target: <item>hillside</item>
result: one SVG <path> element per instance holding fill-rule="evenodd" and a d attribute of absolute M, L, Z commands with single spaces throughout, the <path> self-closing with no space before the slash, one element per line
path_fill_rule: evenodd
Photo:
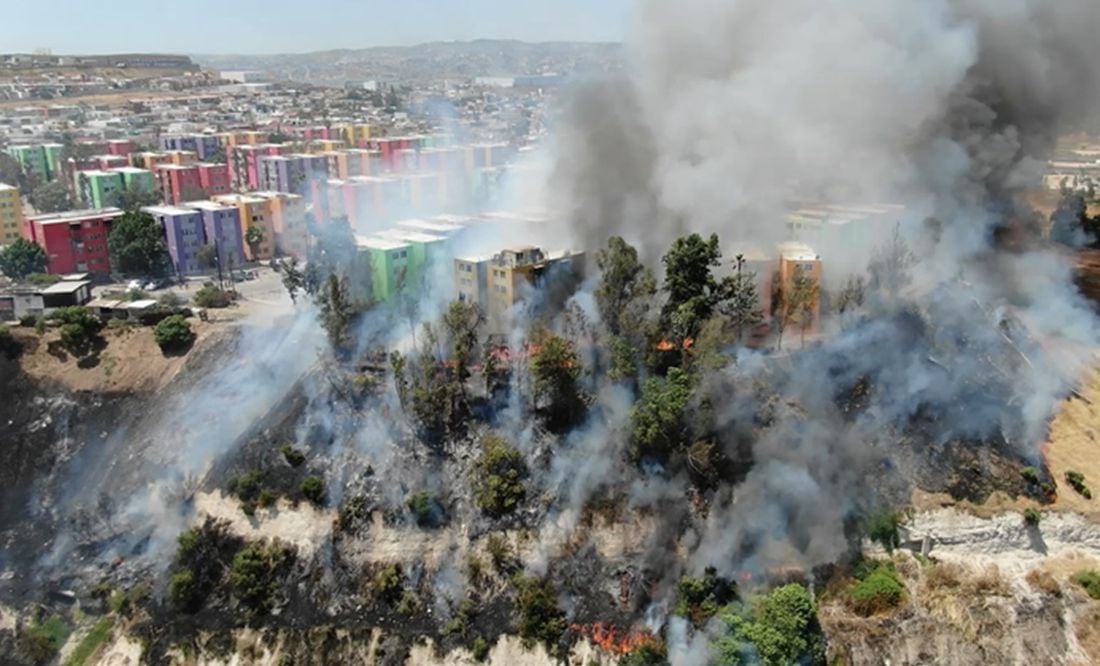
<path fill-rule="evenodd" d="M 552 72 L 562 74 L 615 70 L 622 66 L 622 48 L 620 44 L 565 42 L 534 43 L 506 40 L 479 40 L 468 42 L 435 42 L 411 46 L 337 50 L 307 53 L 254 56 L 232 55 L 192 55 L 193 59 L 204 67 L 220 70 L 261 70 L 279 79 L 299 80 L 318 84 L 341 85 L 348 81 L 378 80 L 386 82 L 415 83 L 447 79 L 486 76 L 512 76 Z"/>

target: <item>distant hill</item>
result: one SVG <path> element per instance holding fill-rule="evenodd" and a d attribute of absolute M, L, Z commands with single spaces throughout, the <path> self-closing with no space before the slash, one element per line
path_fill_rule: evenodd
<path fill-rule="evenodd" d="M 193 60 L 205 67 L 221 70 L 256 70 L 265 72 L 275 78 L 302 81 L 319 84 L 340 85 L 347 81 L 367 80 L 420 81 L 487 76 L 505 76 L 528 75 L 551 72 L 563 74 L 582 72 L 615 70 L 622 66 L 622 45 L 617 43 L 552 42 L 535 43 L 507 40 L 477 40 L 466 42 L 435 42 L 411 46 L 332 50 L 307 53 L 266 55 L 192 55 Z"/>

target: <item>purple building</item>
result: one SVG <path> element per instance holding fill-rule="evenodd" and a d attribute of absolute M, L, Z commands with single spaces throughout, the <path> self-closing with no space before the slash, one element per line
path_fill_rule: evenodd
<path fill-rule="evenodd" d="M 328 180 L 328 156 L 319 155 L 293 154 L 285 156 L 264 156 L 260 158 L 259 184 L 261 190 L 292 193 L 304 196 L 310 192 L 310 187 L 313 182 L 323 182 Z"/>
<path fill-rule="evenodd" d="M 215 136 L 211 135 L 193 133 L 191 134 L 164 134 L 159 137 L 160 148 L 165 151 L 172 150 L 190 151 L 196 153 L 201 162 L 211 158 L 219 151 L 220 145 L 219 139 Z"/>
<path fill-rule="evenodd" d="M 183 204 L 184 207 L 198 211 L 202 215 L 205 244 L 215 246 L 217 259 L 223 268 L 240 267 L 245 261 L 243 243 L 243 237 L 239 207 L 220 204 L 212 201 L 197 201 Z"/>
<path fill-rule="evenodd" d="M 149 206 L 142 210 L 153 216 L 164 229 L 169 253 L 175 274 L 184 276 L 201 272 L 206 268 L 200 264 L 198 253 L 204 244 L 205 233 L 202 214 L 198 210 L 173 206 Z"/>

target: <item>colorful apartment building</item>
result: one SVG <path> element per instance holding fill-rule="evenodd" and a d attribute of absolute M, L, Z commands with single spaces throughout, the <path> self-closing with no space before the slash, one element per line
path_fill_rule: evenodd
<path fill-rule="evenodd" d="M 278 255 L 287 255 L 304 258 L 308 249 L 309 235 L 306 220 L 306 201 L 303 196 L 291 193 L 274 191 L 262 191 L 253 193 L 255 197 L 260 198 L 267 202 L 266 214 L 271 217 L 274 234 L 274 252 Z"/>
<path fill-rule="evenodd" d="M 262 156 L 259 160 L 261 189 L 268 191 L 286 192 L 302 195 L 311 194 L 312 184 L 319 181 L 323 182 L 328 179 L 328 160 L 324 155 L 293 154 L 285 155 Z"/>
<path fill-rule="evenodd" d="M 194 163 L 198 160 L 197 154 L 192 151 L 171 150 L 167 151 L 138 153 L 131 156 L 134 165 L 143 168 L 152 172 L 158 165 L 169 164 L 182 165 Z"/>
<path fill-rule="evenodd" d="M 8 147 L 7 152 L 19 162 L 26 176 L 36 178 L 44 182 L 50 180 L 50 173 L 45 151 L 42 145 L 17 145 Z"/>
<path fill-rule="evenodd" d="M 116 139 L 107 141 L 107 150 L 109 154 L 128 157 L 137 149 L 134 141 L 127 139 Z"/>
<path fill-rule="evenodd" d="M 196 200 L 202 198 L 203 194 L 199 169 L 197 165 L 186 165 L 164 164 L 157 167 L 155 172 L 163 202 L 170 204 L 177 205 L 184 201 Z"/>
<path fill-rule="evenodd" d="M 539 302 L 543 306 L 560 306 L 582 280 L 585 272 L 585 254 L 567 252 L 551 255 L 534 246 L 525 246 L 505 250 L 491 257 L 456 258 L 454 262 L 456 292 L 460 300 L 479 304 L 486 314 L 490 327 L 495 331 L 509 330 L 516 307 L 525 302 L 535 290 L 541 290 L 548 298 Z"/>
<path fill-rule="evenodd" d="M 342 129 L 342 137 L 348 146 L 364 148 L 368 145 L 371 138 L 371 125 L 359 123 L 346 125 Z"/>
<path fill-rule="evenodd" d="M 270 203 L 267 199 L 257 196 L 238 194 L 228 194 L 212 197 L 213 201 L 226 205 L 236 207 L 239 211 L 242 248 L 247 260 L 252 261 L 271 259 L 274 255 L 275 237 L 276 239 L 274 213 Z M 249 245 L 247 241 L 249 227 L 257 227 L 260 231 L 262 238 L 259 244 Z"/>
<path fill-rule="evenodd" d="M 381 231 L 378 236 L 401 242 L 409 246 L 408 262 L 404 278 L 404 283 L 411 294 L 418 295 L 433 282 L 431 272 L 433 267 L 441 267 L 445 270 L 450 258 L 449 253 L 450 246 L 447 237 L 434 235 L 402 228 Z"/>
<path fill-rule="evenodd" d="M 62 156 L 65 151 L 65 146 L 59 143 L 48 143 L 42 145 L 47 173 L 47 180 L 52 181 L 56 180 L 60 177 L 61 169 Z"/>
<path fill-rule="evenodd" d="M 262 157 L 282 155 L 285 148 L 279 144 L 258 144 L 254 145 L 241 145 L 231 148 L 229 156 L 229 174 L 232 187 L 239 190 L 254 190 L 263 189 L 261 185 L 261 172 L 260 161 Z"/>
<path fill-rule="evenodd" d="M 108 276 L 111 272 L 108 238 L 113 221 L 124 214 L 119 208 L 106 208 L 97 210 L 81 210 L 29 217 L 25 224 L 26 236 L 44 248 L 48 259 L 47 272 L 55 274 L 89 273 Z"/>
<path fill-rule="evenodd" d="M 191 208 L 200 212 L 203 218 L 204 242 L 215 247 L 216 260 L 221 267 L 226 270 L 241 266 L 246 259 L 244 251 L 244 239 L 241 227 L 240 209 L 235 206 L 227 205 L 211 201 L 196 201 L 183 204 L 184 208 Z"/>
<path fill-rule="evenodd" d="M 24 227 L 23 206 L 19 189 L 11 185 L 0 183 L 0 246 L 8 245 L 22 236 Z"/>
<path fill-rule="evenodd" d="M 119 173 L 122 178 L 124 187 L 127 188 L 149 192 L 155 192 L 157 184 L 155 176 L 151 171 L 134 167 L 118 167 L 107 170 Z"/>
<path fill-rule="evenodd" d="M 182 151 L 195 153 L 199 160 L 214 158 L 221 150 L 221 142 L 217 136 L 205 134 L 192 133 L 190 134 L 164 134 L 159 137 L 159 144 L 162 151 Z"/>
<path fill-rule="evenodd" d="M 195 165 L 198 169 L 200 186 L 206 196 L 212 196 L 229 193 L 231 190 L 228 168 L 226 164 L 200 162 Z"/>
<path fill-rule="evenodd" d="M 152 206 L 141 209 L 156 220 L 164 231 L 173 273 L 182 277 L 198 273 L 208 267 L 200 265 L 199 251 L 205 243 L 205 236 L 203 215 L 199 210 L 174 206 Z"/>
<path fill-rule="evenodd" d="M 250 130 L 240 130 L 222 133 L 215 135 L 227 149 L 237 146 L 248 145 L 256 145 L 268 142 L 268 135 L 262 132 Z"/>
<path fill-rule="evenodd" d="M 359 252 L 368 254 L 371 268 L 372 287 L 374 300 L 380 302 L 390 301 L 399 293 L 408 267 L 410 248 L 408 244 L 392 238 L 357 236 L 356 242 Z"/>
<path fill-rule="evenodd" d="M 119 193 L 123 187 L 122 175 L 116 171 L 96 170 L 76 172 L 76 190 L 80 201 L 85 205 L 93 209 L 103 209 L 115 205 Z"/>

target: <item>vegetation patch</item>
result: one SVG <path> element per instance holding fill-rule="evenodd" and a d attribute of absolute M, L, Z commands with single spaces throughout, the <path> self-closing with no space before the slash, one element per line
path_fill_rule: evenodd
<path fill-rule="evenodd" d="M 800 584 L 788 584 L 773 590 L 749 603 L 737 603 L 727 606 L 718 616 L 726 630 L 712 645 L 714 666 L 739 666 L 743 664 L 761 664 L 767 666 L 788 666 L 792 664 L 820 665 L 825 663 L 825 642 L 817 617 L 816 606 L 807 589 Z"/>
<path fill-rule="evenodd" d="M 294 558 L 294 551 L 288 546 L 276 540 L 269 542 L 254 542 L 247 545 L 234 555 L 229 575 L 229 580 L 235 597 L 252 615 L 264 615 L 270 612 L 276 603 L 279 588 Z"/>
<path fill-rule="evenodd" d="M 109 639 L 115 622 L 115 618 L 107 616 L 100 619 L 80 642 L 66 661 L 64 666 L 83 666 L 88 659 Z"/>
<path fill-rule="evenodd" d="M 678 599 L 675 611 L 677 615 L 688 618 L 697 626 L 701 626 L 736 597 L 736 585 L 727 579 L 718 576 L 715 568 L 707 568 L 703 577 L 697 578 L 685 575 L 680 580 L 678 586 Z"/>
<path fill-rule="evenodd" d="M 526 645 L 532 645 L 541 642 L 552 656 L 560 652 L 559 643 L 567 627 L 565 616 L 558 604 L 557 594 L 554 586 L 549 580 L 532 577 L 517 577 L 514 581 L 517 591 L 517 628 L 519 635 Z"/>
<path fill-rule="evenodd" d="M 526 498 L 526 489 L 523 481 L 528 472 L 527 466 L 522 454 L 501 437 L 494 435 L 484 437 L 482 444 L 482 453 L 475 466 L 474 487 L 475 502 L 482 511 L 493 517 L 501 517 L 516 511 Z"/>
<path fill-rule="evenodd" d="M 1086 499 L 1092 499 L 1091 489 L 1086 484 L 1084 474 L 1074 470 L 1070 470 L 1065 473 L 1065 479 L 1067 483 L 1073 490 Z"/>
<path fill-rule="evenodd" d="M 1100 572 L 1093 570 L 1087 570 L 1076 573 L 1072 578 L 1073 582 L 1081 587 L 1093 600 L 1100 600 Z"/>
<path fill-rule="evenodd" d="M 906 588 L 898 575 L 893 563 L 870 560 L 864 560 L 857 565 L 855 572 L 856 582 L 848 591 L 848 602 L 853 611 L 865 617 L 891 611 L 903 603 L 906 596 Z"/>

